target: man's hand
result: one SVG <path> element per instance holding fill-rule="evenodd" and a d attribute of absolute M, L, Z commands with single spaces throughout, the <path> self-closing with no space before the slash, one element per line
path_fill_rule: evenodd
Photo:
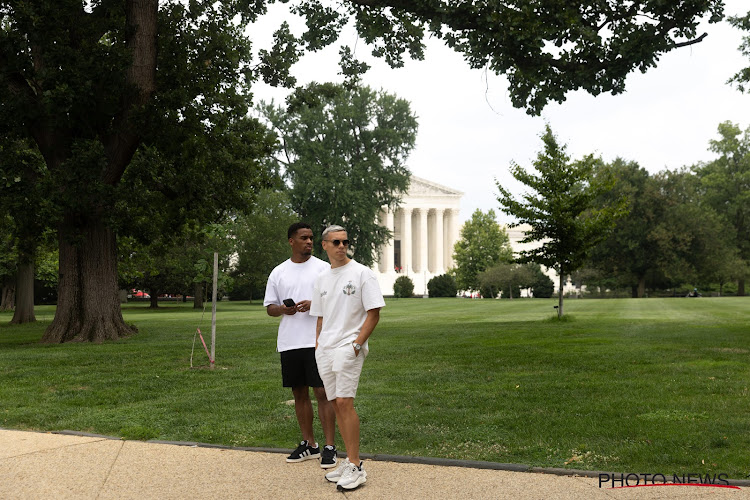
<path fill-rule="evenodd" d="M 292 315 L 296 314 L 297 310 L 297 306 L 296 305 L 292 307 L 288 307 L 283 304 L 282 303 L 279 307 L 279 311 L 280 310 L 282 314 L 291 315 Z"/>
<path fill-rule="evenodd" d="M 302 300 L 295 305 L 296 310 L 299 312 L 306 312 L 310 310 L 311 302 L 310 300 Z"/>

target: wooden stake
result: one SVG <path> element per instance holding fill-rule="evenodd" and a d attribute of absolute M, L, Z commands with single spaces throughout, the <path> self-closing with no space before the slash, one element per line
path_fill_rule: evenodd
<path fill-rule="evenodd" d="M 216 328 L 216 313 L 217 291 L 218 267 L 218 252 L 214 252 L 213 284 L 212 305 L 212 316 L 211 339 L 211 359 L 210 366 L 213 370 L 215 366 L 215 350 Z"/>

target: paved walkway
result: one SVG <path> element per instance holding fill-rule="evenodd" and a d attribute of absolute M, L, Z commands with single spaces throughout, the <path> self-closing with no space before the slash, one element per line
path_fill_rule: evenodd
<path fill-rule="evenodd" d="M 365 461 L 369 481 L 354 491 L 342 493 L 324 479 L 324 472 L 315 461 L 287 465 L 284 454 L 121 440 L 104 437 L 29 432 L 0 429 L 0 499 L 221 499 L 449 499 L 662 499 L 750 499 L 750 488 L 735 489 L 691 486 L 642 487 L 619 489 L 599 488 L 597 478 L 396 462 L 379 459 Z"/>

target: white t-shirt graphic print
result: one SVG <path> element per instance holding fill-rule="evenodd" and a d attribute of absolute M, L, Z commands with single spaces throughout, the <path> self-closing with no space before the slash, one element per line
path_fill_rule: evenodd
<path fill-rule="evenodd" d="M 326 262 L 313 256 L 303 263 L 295 263 L 288 259 L 273 269 L 268 278 L 264 300 L 264 307 L 271 305 L 281 305 L 284 299 L 290 298 L 297 302 L 312 299 L 315 280 L 321 272 L 330 269 L 330 265 Z M 277 338 L 277 351 L 281 352 L 294 349 L 315 347 L 316 328 L 317 318 L 313 317 L 307 312 L 298 312 L 293 315 L 282 315 Z"/>
<path fill-rule="evenodd" d="M 322 329 L 318 341 L 318 349 L 333 349 L 354 341 L 358 335 L 367 315 L 368 310 L 385 307 L 385 303 L 375 275 L 372 270 L 351 259 L 346 265 L 336 268 L 332 268 L 320 274 L 315 282 L 310 312 L 311 316 L 323 317 Z M 369 343 L 365 342 L 362 349 L 367 352 Z"/>

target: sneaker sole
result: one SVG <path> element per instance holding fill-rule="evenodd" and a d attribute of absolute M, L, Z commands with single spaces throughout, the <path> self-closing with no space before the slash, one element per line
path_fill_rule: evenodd
<path fill-rule="evenodd" d="M 297 463 L 313 459 L 319 459 L 321 454 L 317 453 L 319 454 L 314 454 L 303 457 L 301 457 L 298 459 L 292 459 L 288 458 L 287 457 L 286 462 L 291 463 Z"/>
<path fill-rule="evenodd" d="M 340 491 L 350 491 L 355 489 L 366 482 L 366 476 L 364 476 L 359 478 L 356 482 L 349 484 L 345 486 L 341 485 L 337 485 L 337 490 Z"/>
<path fill-rule="evenodd" d="M 334 463 L 326 464 L 321 463 L 320 466 L 323 469 L 328 469 L 333 468 L 337 466 L 337 464 L 336 462 L 332 462 Z"/>
<path fill-rule="evenodd" d="M 328 481 L 333 483 L 337 483 L 340 478 L 340 476 L 337 477 L 332 479 L 327 477 L 327 474 L 325 478 Z"/>

